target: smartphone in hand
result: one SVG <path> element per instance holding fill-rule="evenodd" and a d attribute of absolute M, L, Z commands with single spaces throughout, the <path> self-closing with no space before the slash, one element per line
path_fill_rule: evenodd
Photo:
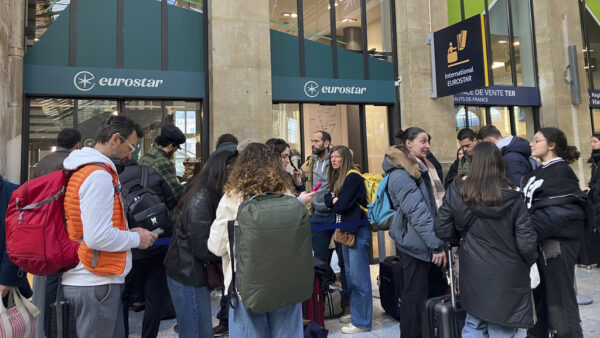
<path fill-rule="evenodd" d="M 323 183 L 321 182 L 319 182 L 312 190 L 311 192 L 315 192 L 316 191 L 321 187 Z"/>

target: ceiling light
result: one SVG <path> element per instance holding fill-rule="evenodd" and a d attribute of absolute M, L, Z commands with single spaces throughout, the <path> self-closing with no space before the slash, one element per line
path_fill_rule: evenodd
<path fill-rule="evenodd" d="M 505 40 L 499 40 L 498 43 L 503 44 L 507 43 L 507 41 Z"/>
<path fill-rule="evenodd" d="M 496 69 L 501 68 L 505 66 L 505 63 L 503 62 L 493 62 L 491 67 L 493 68 L 491 69 Z"/>
<path fill-rule="evenodd" d="M 293 18 L 297 18 L 299 16 L 295 13 L 291 13 L 291 17 Z"/>
<path fill-rule="evenodd" d="M 514 46 L 519 46 L 520 44 L 520 42 L 518 41 L 516 41 L 514 42 L 513 43 Z"/>
<path fill-rule="evenodd" d="M 116 111 L 113 111 L 111 115 L 116 116 L 120 115 L 119 114 L 119 112 L 115 110 Z"/>
<path fill-rule="evenodd" d="M 289 17 L 292 15 L 289 13 L 282 13 L 282 16 Z"/>
<path fill-rule="evenodd" d="M 35 38 L 34 40 L 35 42 L 39 41 L 39 38 Z"/>
<path fill-rule="evenodd" d="M 359 20 L 352 18 L 345 18 L 340 21 L 344 23 L 349 22 L 356 22 Z"/>

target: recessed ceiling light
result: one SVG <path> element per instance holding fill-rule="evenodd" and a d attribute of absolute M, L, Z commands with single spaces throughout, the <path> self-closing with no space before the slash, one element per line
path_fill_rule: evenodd
<path fill-rule="evenodd" d="M 291 17 L 296 18 L 299 16 L 295 13 L 291 13 Z"/>
<path fill-rule="evenodd" d="M 352 18 L 344 18 L 340 21 L 344 23 L 347 22 L 356 22 L 359 20 Z"/>
<path fill-rule="evenodd" d="M 282 16 L 289 17 L 292 15 L 289 13 L 282 13 Z"/>
<path fill-rule="evenodd" d="M 505 63 L 503 62 L 493 62 L 492 65 L 492 69 L 496 69 L 501 68 L 505 66 Z"/>
<path fill-rule="evenodd" d="M 499 40 L 498 43 L 503 44 L 507 43 L 507 41 L 505 40 Z"/>

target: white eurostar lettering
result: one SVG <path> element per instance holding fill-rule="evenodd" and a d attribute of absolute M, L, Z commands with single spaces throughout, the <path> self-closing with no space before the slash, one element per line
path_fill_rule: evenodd
<path fill-rule="evenodd" d="M 348 86 L 345 87 L 341 86 L 323 86 L 320 91 L 324 94 L 341 94 L 360 95 L 364 94 L 367 89 L 366 87 Z"/>
<path fill-rule="evenodd" d="M 155 88 L 159 87 L 164 81 L 159 79 L 137 78 L 119 78 L 115 77 L 113 78 L 107 77 L 103 77 L 98 80 L 98 85 L 105 87 L 118 87 L 122 86 L 129 87 Z"/>

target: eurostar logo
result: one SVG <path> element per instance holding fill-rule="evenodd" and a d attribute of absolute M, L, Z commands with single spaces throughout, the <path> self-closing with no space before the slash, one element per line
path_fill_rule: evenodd
<path fill-rule="evenodd" d="M 74 77 L 73 81 L 76 88 L 81 91 L 88 91 L 94 88 L 95 84 L 93 81 L 95 78 L 93 74 L 88 71 L 79 71 Z"/>
<path fill-rule="evenodd" d="M 316 97 L 319 93 L 319 86 L 316 82 L 312 81 L 307 81 L 304 86 L 304 91 L 307 96 L 311 98 L 312 98 Z"/>

